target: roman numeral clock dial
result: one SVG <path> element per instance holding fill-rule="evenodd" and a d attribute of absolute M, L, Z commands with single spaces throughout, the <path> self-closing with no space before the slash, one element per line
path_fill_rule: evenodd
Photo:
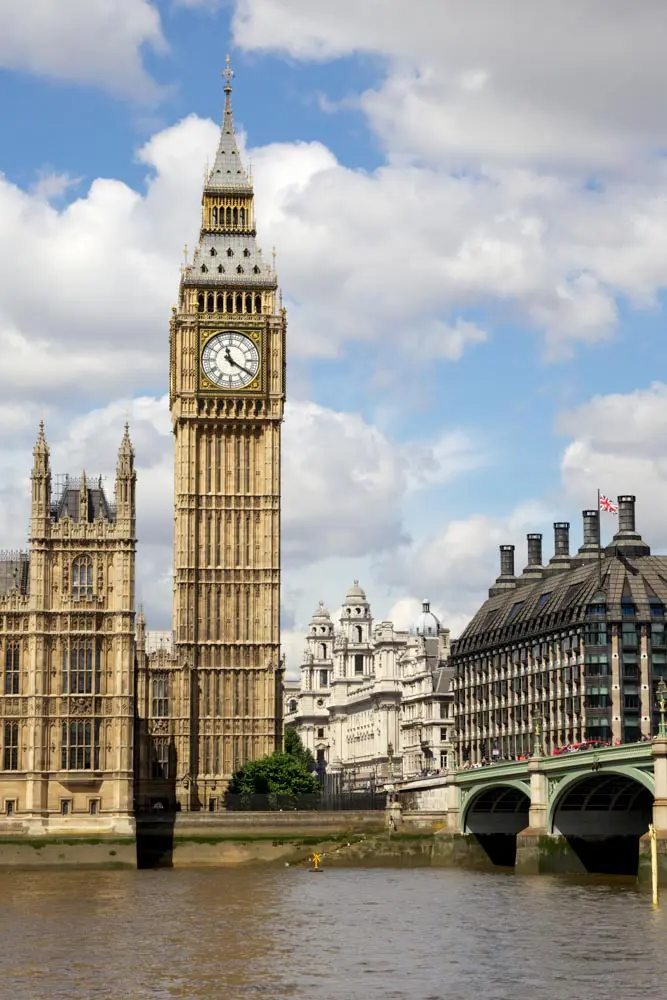
<path fill-rule="evenodd" d="M 259 351 L 255 343 L 247 336 L 239 332 L 226 331 L 214 335 L 207 342 L 202 353 L 202 368 L 208 379 L 215 385 L 227 390 L 241 389 L 247 387 L 258 376 L 260 365 Z"/>

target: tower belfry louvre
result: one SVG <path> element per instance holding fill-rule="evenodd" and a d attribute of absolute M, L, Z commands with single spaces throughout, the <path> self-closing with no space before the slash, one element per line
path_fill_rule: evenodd
<path fill-rule="evenodd" d="M 231 107 L 231 71 L 228 58 L 224 76 L 225 103 L 219 145 L 203 186 L 201 228 L 193 259 L 182 268 L 178 305 L 173 308 L 170 333 L 170 405 L 175 446 L 173 655 L 178 675 L 170 715 L 181 719 L 173 734 L 175 746 L 176 794 L 182 808 L 199 808 L 225 785 L 236 766 L 274 751 L 281 738 L 281 705 L 279 623 L 280 581 L 280 483 L 281 431 L 285 394 L 285 312 L 279 304 L 276 271 L 264 261 L 256 240 L 253 184 L 239 153 Z"/>

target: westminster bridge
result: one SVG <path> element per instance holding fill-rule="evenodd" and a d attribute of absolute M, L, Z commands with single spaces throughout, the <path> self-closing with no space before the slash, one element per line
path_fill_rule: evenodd
<path fill-rule="evenodd" d="M 611 872 L 636 875 L 648 856 L 648 833 L 651 823 L 657 831 L 660 868 L 667 883 L 667 737 L 650 741 L 552 756 L 535 755 L 524 761 L 499 762 L 479 767 L 452 767 L 440 775 L 396 784 L 396 825 L 402 821 L 436 824 L 440 833 L 466 843 L 471 851 L 482 851 L 493 864 L 512 865 L 523 871 Z"/>

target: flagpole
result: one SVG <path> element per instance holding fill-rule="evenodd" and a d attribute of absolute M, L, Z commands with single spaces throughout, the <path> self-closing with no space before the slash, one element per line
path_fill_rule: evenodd
<path fill-rule="evenodd" d="M 600 490 L 598 487 L 597 494 L 598 531 L 598 586 L 600 591 L 602 588 L 602 560 L 601 537 L 601 519 Z"/>

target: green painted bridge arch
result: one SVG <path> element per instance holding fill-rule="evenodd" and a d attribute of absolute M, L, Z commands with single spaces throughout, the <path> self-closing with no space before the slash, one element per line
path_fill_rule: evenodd
<path fill-rule="evenodd" d="M 601 765 L 597 770 L 575 770 L 558 777 L 548 777 L 546 829 L 549 834 L 572 836 L 601 836 L 614 832 L 620 835 L 641 835 L 646 832 L 651 821 L 655 792 L 654 775 L 645 769 L 629 764 L 616 764 L 612 766 Z"/>
<path fill-rule="evenodd" d="M 655 797 L 654 748 L 651 743 L 646 742 L 552 757 L 538 757 L 522 762 L 508 762 L 458 771 L 455 779 L 459 792 L 459 827 L 461 834 L 477 829 L 520 832 L 519 817 L 524 820 L 524 826 L 550 833 L 572 831 L 575 825 L 602 833 L 602 816 L 619 824 L 624 829 L 630 826 L 635 831 L 646 825 L 646 817 Z M 515 817 L 511 822 L 507 817 L 510 813 Z M 634 809 L 634 820 L 629 821 Z"/>
<path fill-rule="evenodd" d="M 515 833 L 527 825 L 530 802 L 530 784 L 528 779 L 501 777 L 500 779 L 477 782 L 471 787 L 462 787 L 461 792 L 460 827 L 461 832 L 488 833 L 492 832 Z"/>

